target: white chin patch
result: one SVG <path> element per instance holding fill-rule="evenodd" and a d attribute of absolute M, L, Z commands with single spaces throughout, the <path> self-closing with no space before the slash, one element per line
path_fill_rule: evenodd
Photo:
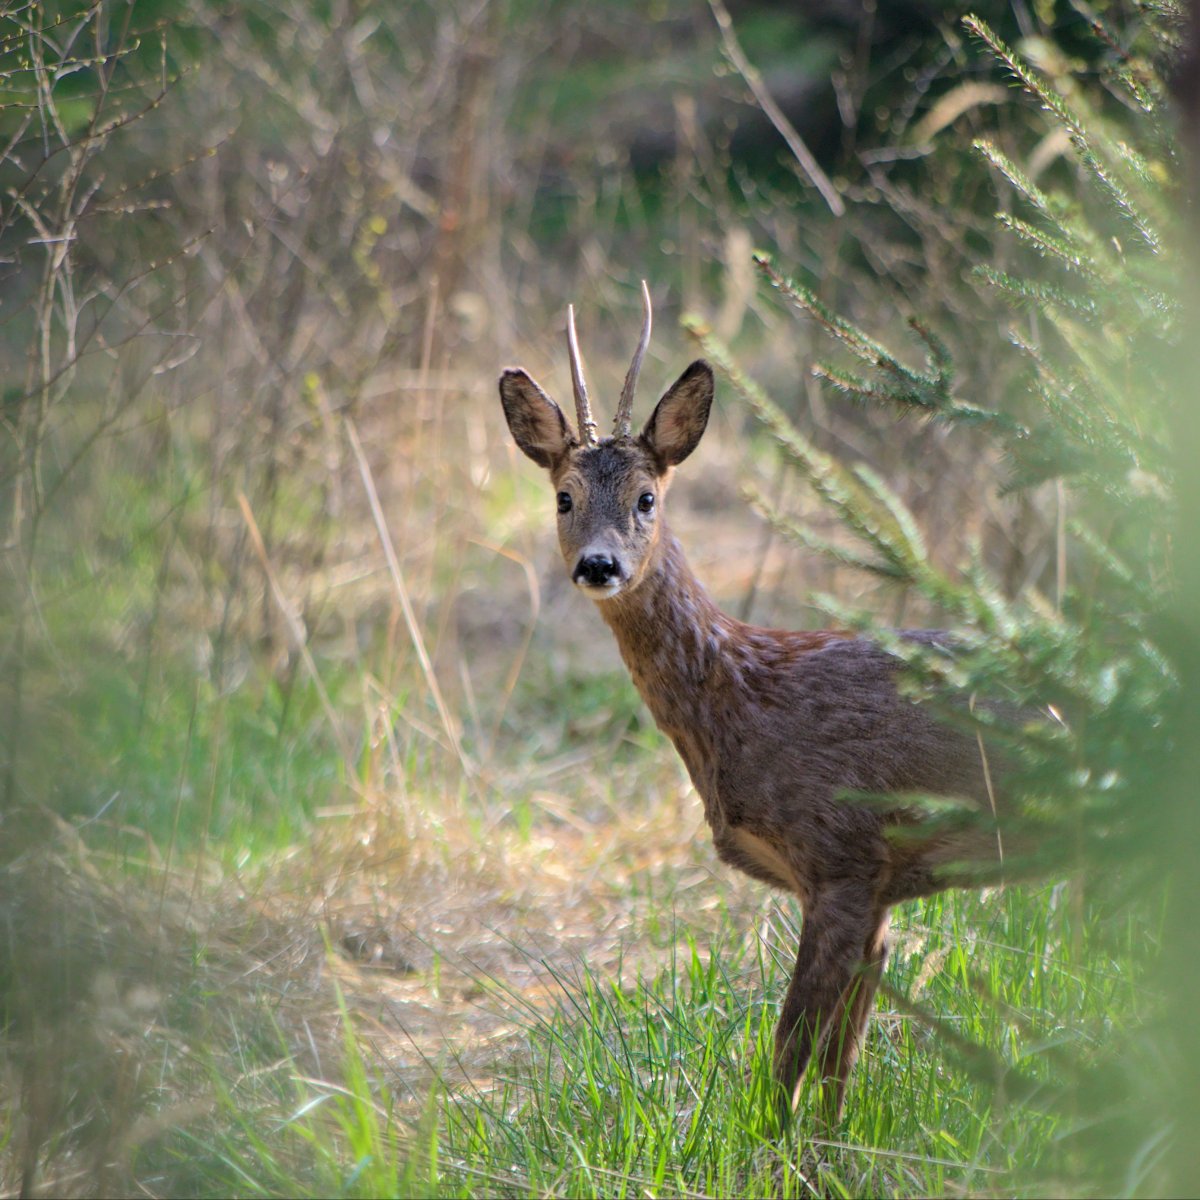
<path fill-rule="evenodd" d="M 602 600 L 612 597 L 620 591 L 622 586 L 622 581 L 614 580 L 599 586 L 589 585 L 581 581 L 575 585 L 586 595 L 593 600 Z"/>

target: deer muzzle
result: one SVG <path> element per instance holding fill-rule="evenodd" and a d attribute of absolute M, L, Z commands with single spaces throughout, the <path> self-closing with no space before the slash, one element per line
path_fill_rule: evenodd
<path fill-rule="evenodd" d="M 585 590 L 600 591 L 610 594 L 618 590 L 622 577 L 621 565 L 606 553 L 586 553 L 580 557 L 572 576 L 573 582 Z"/>

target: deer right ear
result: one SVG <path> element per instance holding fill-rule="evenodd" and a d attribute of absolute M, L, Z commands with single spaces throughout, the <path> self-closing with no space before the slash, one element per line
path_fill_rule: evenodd
<path fill-rule="evenodd" d="M 704 360 L 698 360 L 691 364 L 660 400 L 641 435 L 641 439 L 664 469 L 679 464 L 692 453 L 706 428 L 715 387 L 712 369 Z"/>
<path fill-rule="evenodd" d="M 524 370 L 510 369 L 503 372 L 499 381 L 500 395 L 509 429 L 519 448 L 538 465 L 549 469 L 574 444 L 575 437 L 558 405 L 541 389 Z"/>

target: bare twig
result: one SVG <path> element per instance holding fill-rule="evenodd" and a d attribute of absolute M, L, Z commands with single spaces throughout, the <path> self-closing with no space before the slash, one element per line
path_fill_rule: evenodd
<path fill-rule="evenodd" d="M 841 216 L 845 213 L 845 205 L 839 192 L 819 165 L 799 133 L 773 99 L 757 69 L 746 57 L 734 32 L 731 17 L 722 0 L 708 0 L 717 24 L 726 56 L 742 77 L 762 110 L 785 141 L 802 169 L 819 192 L 834 215 Z"/>

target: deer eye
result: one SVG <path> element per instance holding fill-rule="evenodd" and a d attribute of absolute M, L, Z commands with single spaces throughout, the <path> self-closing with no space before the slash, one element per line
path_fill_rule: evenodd
<path fill-rule="evenodd" d="M 557 492 L 557 513 L 564 514 L 572 510 L 573 504 L 570 494 L 564 491 Z"/>
<path fill-rule="evenodd" d="M 644 514 L 649 513 L 654 509 L 655 499 L 654 493 L 646 492 L 639 497 L 637 504 L 638 511 Z"/>

